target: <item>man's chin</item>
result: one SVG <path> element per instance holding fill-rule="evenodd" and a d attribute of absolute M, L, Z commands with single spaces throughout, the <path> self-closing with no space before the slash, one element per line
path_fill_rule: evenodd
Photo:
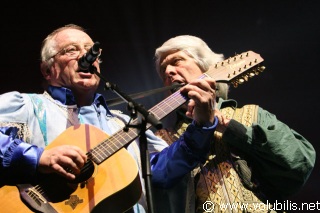
<path fill-rule="evenodd" d="M 99 83 L 95 80 L 94 81 L 91 79 L 83 79 L 78 82 L 77 83 L 78 87 L 82 88 L 80 89 L 89 90 L 96 90 L 98 87 Z"/>

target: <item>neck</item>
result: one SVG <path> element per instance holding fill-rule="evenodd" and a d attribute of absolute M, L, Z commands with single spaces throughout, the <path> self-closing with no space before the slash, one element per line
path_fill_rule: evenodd
<path fill-rule="evenodd" d="M 96 93 L 90 92 L 77 92 L 73 91 L 74 96 L 77 104 L 79 107 L 84 106 L 88 106 L 92 104 L 94 100 L 94 94 Z"/>

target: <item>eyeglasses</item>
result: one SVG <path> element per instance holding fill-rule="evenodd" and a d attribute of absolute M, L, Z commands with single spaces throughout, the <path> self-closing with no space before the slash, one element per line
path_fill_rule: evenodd
<path fill-rule="evenodd" d="M 68 45 L 49 58 L 53 58 L 58 55 L 65 55 L 71 58 L 77 58 L 80 54 L 82 49 L 86 50 L 87 53 L 93 45 L 84 45 L 83 49 L 80 44 L 70 44 Z M 101 54 L 102 49 L 100 49 L 100 52 L 98 57 L 97 58 L 98 61 Z"/>

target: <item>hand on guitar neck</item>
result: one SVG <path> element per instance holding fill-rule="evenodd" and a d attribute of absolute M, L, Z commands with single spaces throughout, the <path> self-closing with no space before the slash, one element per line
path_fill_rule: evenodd
<path fill-rule="evenodd" d="M 211 78 L 204 78 L 202 79 L 197 79 L 189 83 L 185 86 L 180 89 L 181 93 L 189 97 L 190 99 L 187 105 L 187 110 L 186 115 L 191 118 L 195 120 L 196 123 L 200 126 L 204 126 L 208 127 L 213 125 L 214 119 L 214 112 L 216 96 L 215 90 L 216 86 L 216 82 Z"/>

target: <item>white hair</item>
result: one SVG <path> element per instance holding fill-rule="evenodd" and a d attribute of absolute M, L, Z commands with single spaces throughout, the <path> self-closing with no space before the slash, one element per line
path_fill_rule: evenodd
<path fill-rule="evenodd" d="M 77 30 L 85 32 L 85 29 L 80 26 L 73 24 L 69 24 L 55 30 L 51 33 L 43 40 L 41 48 L 41 61 L 46 63 L 48 67 L 52 64 L 53 61 L 52 56 L 56 54 L 58 50 L 56 48 L 56 42 L 54 39 L 55 36 L 60 32 L 67 29 L 77 29 Z"/>
<path fill-rule="evenodd" d="M 213 52 L 207 44 L 203 40 L 198 37 L 190 35 L 181 35 L 172 38 L 163 43 L 162 46 L 158 47 L 155 52 L 155 66 L 157 71 L 161 78 L 162 78 L 160 71 L 160 66 L 163 59 L 168 55 L 174 52 L 183 51 L 187 54 L 194 59 L 197 64 L 203 73 L 207 71 L 211 65 L 215 64 L 224 60 L 224 55 Z M 218 89 L 219 96 L 225 99 L 227 98 L 227 94 L 229 86 L 225 83 L 218 83 Z"/>

